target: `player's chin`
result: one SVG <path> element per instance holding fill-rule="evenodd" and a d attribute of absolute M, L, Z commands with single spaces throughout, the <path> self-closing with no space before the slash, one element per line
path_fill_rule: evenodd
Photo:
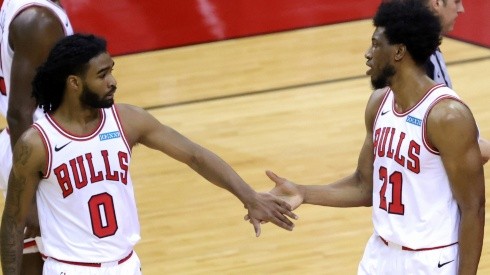
<path fill-rule="evenodd" d="M 104 108 L 109 108 L 113 106 L 114 104 L 114 100 L 112 97 L 111 99 L 107 99 L 102 102 L 101 103 L 99 107 Z"/>

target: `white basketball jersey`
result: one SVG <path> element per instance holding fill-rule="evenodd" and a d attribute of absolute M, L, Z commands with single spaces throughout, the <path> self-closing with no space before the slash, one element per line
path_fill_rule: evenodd
<path fill-rule="evenodd" d="M 13 55 L 13 51 L 10 47 L 9 42 L 9 27 L 13 19 L 21 12 L 29 7 L 38 6 L 44 7 L 52 11 L 59 19 L 66 35 L 70 35 L 73 34 L 73 29 L 66 13 L 61 7 L 49 0 L 4 0 L 0 13 L 0 26 L 2 34 L 0 37 L 0 57 L 1 61 L 0 84 L 0 113 L 5 117 L 6 117 L 8 106 L 8 92 L 10 91 L 11 75 L 11 70 Z M 38 109 L 34 115 L 34 121 L 43 115 L 42 109 Z"/>
<path fill-rule="evenodd" d="M 33 125 L 39 132 L 45 144 L 47 152 L 47 166 L 37 191 L 37 202 L 44 254 L 57 259 L 79 262 L 99 263 L 118 260 L 128 255 L 140 238 L 140 228 L 132 183 L 129 172 L 131 152 L 123 132 L 115 107 L 100 110 L 101 118 L 100 124 L 94 132 L 86 136 L 76 136 L 63 129 L 47 114 Z"/>
<path fill-rule="evenodd" d="M 426 131 L 426 122 L 427 116 L 432 107 L 442 99 L 449 99 L 460 100 L 454 91 L 442 84 L 438 84 L 429 91 L 415 106 L 403 113 L 398 113 L 394 107 L 394 93 L 389 88 L 378 111 L 373 130 L 374 159 L 373 182 L 373 222 L 375 231 L 378 235 L 391 242 L 414 249 L 442 246 L 452 244 L 458 241 L 458 235 L 460 218 L 457 203 L 453 197 L 448 178 L 438 151 L 430 147 L 427 142 Z"/>

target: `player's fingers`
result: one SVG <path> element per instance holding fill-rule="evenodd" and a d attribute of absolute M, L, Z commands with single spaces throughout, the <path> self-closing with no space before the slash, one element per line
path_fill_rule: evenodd
<path fill-rule="evenodd" d="M 256 236 L 257 237 L 259 237 L 261 233 L 261 224 L 258 220 L 254 219 L 251 219 L 250 221 L 253 225 Z"/>
<path fill-rule="evenodd" d="M 292 212 L 292 208 L 290 204 L 283 200 L 279 198 L 275 197 L 274 200 L 275 202 L 278 206 L 278 211 L 284 215 L 286 215 L 294 219 L 298 219 L 298 216 L 294 213 Z"/>
<path fill-rule="evenodd" d="M 282 212 L 282 214 L 287 216 L 295 220 L 299 219 L 298 218 L 298 217 L 294 212 L 287 210 L 289 211 Z"/>
<path fill-rule="evenodd" d="M 282 200 L 278 199 L 277 199 L 276 203 L 280 206 L 279 211 L 284 215 L 286 215 L 293 219 L 297 220 L 298 218 L 298 216 L 294 213 L 292 212 L 292 208 L 290 204 Z"/>
<path fill-rule="evenodd" d="M 275 182 L 276 186 L 282 183 L 285 179 L 278 176 L 276 174 L 269 170 L 266 170 L 266 174 L 269 178 L 270 179 Z"/>
<path fill-rule="evenodd" d="M 250 219 L 250 217 L 247 213 L 244 217 L 245 222 L 246 221 L 249 221 L 251 224 L 252 222 Z M 261 220 L 260 223 L 263 224 L 267 223 L 267 221 Z"/>
<path fill-rule="evenodd" d="M 287 222 L 282 220 L 283 219 L 279 218 L 276 217 L 271 219 L 271 222 L 277 226 L 289 231 L 292 231 L 294 227 L 294 224 L 290 221 L 288 220 Z"/>
<path fill-rule="evenodd" d="M 270 222 L 271 222 L 280 227 L 287 230 L 292 231 L 294 227 L 294 223 L 285 216 L 280 212 L 275 212 L 273 216 L 270 217 Z"/>

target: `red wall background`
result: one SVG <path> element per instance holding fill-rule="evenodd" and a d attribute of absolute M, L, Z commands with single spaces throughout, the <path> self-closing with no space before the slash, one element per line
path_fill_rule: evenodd
<path fill-rule="evenodd" d="M 373 15 L 380 0 L 230 0 L 115 0 L 111 1 L 89 0 L 61 0 L 71 19 L 76 31 L 93 33 L 106 37 L 109 42 L 109 49 L 113 55 L 118 55 L 194 44 L 268 33 L 369 18 Z M 460 16 L 451 37 L 488 47 L 490 47 L 490 0 L 468 0 L 464 2 L 466 12 Z"/>

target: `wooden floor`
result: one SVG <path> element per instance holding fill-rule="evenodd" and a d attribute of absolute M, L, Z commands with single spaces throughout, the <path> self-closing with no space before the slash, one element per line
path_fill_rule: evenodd
<path fill-rule="evenodd" d="M 355 166 L 364 135 L 363 117 L 365 104 L 371 92 L 369 79 L 364 76 L 366 70 L 364 53 L 369 44 L 373 29 L 369 20 L 327 26 L 120 57 L 116 58 L 115 74 L 118 80 L 118 101 L 146 107 L 161 121 L 222 156 L 256 189 L 264 191 L 273 187 L 263 172 L 270 169 L 299 183 L 317 184 L 330 182 L 351 172 Z M 144 274 L 355 274 L 366 242 L 372 232 L 370 208 L 338 209 L 307 205 L 300 207 L 296 212 L 300 217 L 293 232 L 288 232 L 269 224 L 264 225 L 262 236 L 256 239 L 251 225 L 243 221 L 244 209 L 237 199 L 225 191 L 213 186 L 196 175 L 187 167 L 161 154 L 138 146 L 134 151 L 131 170 L 137 197 L 142 228 L 142 240 L 135 248 L 142 261 Z M 490 137 L 490 82 L 487 77 L 490 66 L 490 50 L 445 38 L 442 46 L 456 90 L 471 107 L 478 121 L 483 136 Z M 480 274 L 490 274 L 490 229 L 487 225 L 485 242 L 480 265 Z M 490 172 L 488 164 L 485 168 L 488 182 Z M 487 205 L 487 224 L 490 217 L 490 209 Z"/>

